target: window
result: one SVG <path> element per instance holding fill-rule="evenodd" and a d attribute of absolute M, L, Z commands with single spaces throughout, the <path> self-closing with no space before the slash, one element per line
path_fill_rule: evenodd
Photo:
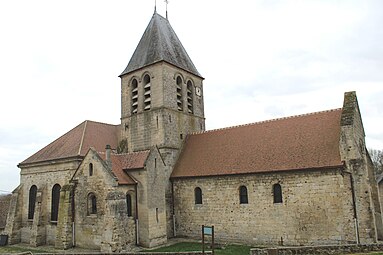
<path fill-rule="evenodd" d="M 89 176 L 93 176 L 93 165 L 91 162 L 89 165 Z"/>
<path fill-rule="evenodd" d="M 273 185 L 273 191 L 274 203 L 282 203 L 282 190 L 281 185 L 277 183 Z"/>
<path fill-rule="evenodd" d="M 180 76 L 178 76 L 176 80 L 176 86 L 177 102 L 177 108 L 179 111 L 183 111 L 183 103 L 182 86 L 182 80 Z"/>
<path fill-rule="evenodd" d="M 132 199 L 130 194 L 128 194 L 126 196 L 127 210 L 127 214 L 130 218 L 132 215 Z"/>
<path fill-rule="evenodd" d="M 246 186 L 240 186 L 239 190 L 239 194 L 240 204 L 248 204 L 248 194 Z"/>
<path fill-rule="evenodd" d="M 191 81 L 188 81 L 187 84 L 187 105 L 188 113 L 193 113 L 193 86 Z"/>
<path fill-rule="evenodd" d="M 151 108 L 151 88 L 150 77 L 149 75 L 145 75 L 144 80 L 144 111 L 150 110 Z"/>
<path fill-rule="evenodd" d="M 59 202 L 60 198 L 60 193 L 61 187 L 59 184 L 55 184 L 52 189 L 51 206 L 51 221 L 57 221 L 58 219 Z"/>
<path fill-rule="evenodd" d="M 194 191 L 195 193 L 195 204 L 202 204 L 202 192 L 201 188 L 197 187 L 196 187 Z"/>
<path fill-rule="evenodd" d="M 131 83 L 131 94 L 132 98 L 131 99 L 131 110 L 132 114 L 133 114 L 137 113 L 138 107 L 138 83 L 136 79 L 133 79 Z"/>
<path fill-rule="evenodd" d="M 34 184 L 33 186 L 31 186 L 29 193 L 29 198 L 28 215 L 28 219 L 32 219 L 32 221 L 34 217 L 35 207 L 37 192 L 37 188 Z"/>
<path fill-rule="evenodd" d="M 97 201 L 96 197 L 94 193 L 89 193 L 88 198 L 88 215 L 95 214 L 97 214 Z"/>

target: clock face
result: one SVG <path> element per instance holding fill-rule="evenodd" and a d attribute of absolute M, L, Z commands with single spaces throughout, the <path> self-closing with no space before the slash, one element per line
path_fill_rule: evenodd
<path fill-rule="evenodd" d="M 197 87 L 196 87 L 195 91 L 197 96 L 201 96 L 202 92 L 201 94 L 201 88 Z"/>

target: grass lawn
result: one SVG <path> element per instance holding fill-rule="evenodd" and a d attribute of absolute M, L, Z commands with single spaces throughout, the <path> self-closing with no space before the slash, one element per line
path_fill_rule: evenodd
<path fill-rule="evenodd" d="M 145 251 L 156 252 L 170 252 L 189 251 L 201 251 L 202 247 L 201 243 L 189 242 L 181 242 L 176 244 L 152 250 L 147 250 Z M 218 255 L 248 255 L 250 252 L 251 247 L 250 246 L 240 245 L 228 245 L 220 249 L 215 249 L 215 254 Z"/>
<path fill-rule="evenodd" d="M 6 246 L 1 246 L 0 249 L 0 254 L 11 253 L 21 253 L 30 251 L 34 253 L 48 253 L 50 252 L 42 249 L 36 248 L 34 248 L 24 247 L 12 245 L 8 245 Z"/>

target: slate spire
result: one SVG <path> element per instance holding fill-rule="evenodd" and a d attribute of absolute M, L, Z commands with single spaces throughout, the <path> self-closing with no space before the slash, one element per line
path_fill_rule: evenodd
<path fill-rule="evenodd" d="M 200 74 L 197 70 L 167 19 L 155 12 L 144 33 L 140 41 L 127 66 L 120 76 L 124 75 L 149 65 L 162 61 L 166 62 L 182 69 L 202 78 Z"/>

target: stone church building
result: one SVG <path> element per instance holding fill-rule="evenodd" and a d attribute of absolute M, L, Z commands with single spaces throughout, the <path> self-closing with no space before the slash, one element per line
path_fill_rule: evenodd
<path fill-rule="evenodd" d="M 11 244 L 24 243 L 34 246 L 49 244 L 64 250 L 73 246 L 99 249 L 105 252 L 120 252 L 136 246 L 151 247 L 166 243 L 172 237 L 200 238 L 201 225 L 214 225 L 217 241 L 256 244 L 313 245 L 324 244 L 374 243 L 383 237 L 380 201 L 372 164 L 365 146 L 365 134 L 355 92 L 346 92 L 342 108 L 209 131 L 205 131 L 203 77 L 197 70 L 167 19 L 154 13 L 132 57 L 121 75 L 121 124 L 113 125 L 86 120 L 20 163 L 20 184 L 13 192 L 5 231 Z"/>

